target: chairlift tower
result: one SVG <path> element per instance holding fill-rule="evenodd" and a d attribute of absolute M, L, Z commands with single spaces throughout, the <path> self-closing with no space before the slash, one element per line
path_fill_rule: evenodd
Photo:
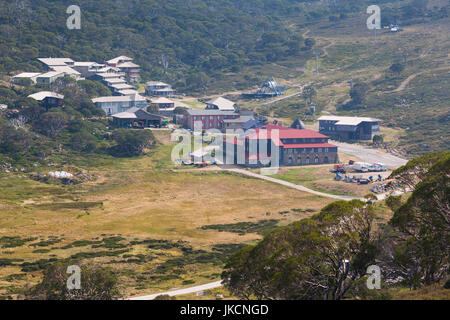
<path fill-rule="evenodd" d="M 316 60 L 316 73 L 318 76 L 319 72 L 319 55 L 322 53 L 318 50 L 316 48 L 313 52 L 314 56 L 315 54 Z"/>

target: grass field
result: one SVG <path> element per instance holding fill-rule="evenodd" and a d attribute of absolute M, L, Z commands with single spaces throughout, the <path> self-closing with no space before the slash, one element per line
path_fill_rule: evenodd
<path fill-rule="evenodd" d="M 274 184 L 221 171 L 176 172 L 169 157 L 171 147 L 168 143 L 168 132 L 161 131 L 154 135 L 162 143 L 148 155 L 132 159 L 118 159 L 114 161 L 106 161 L 97 167 L 89 167 L 89 173 L 97 179 L 77 186 L 65 186 L 55 183 L 50 184 L 33 181 L 23 174 L 0 174 L 0 208 L 2 215 L 0 222 L 0 295 L 5 297 L 20 293 L 21 289 L 38 281 L 44 268 L 55 261 L 74 260 L 86 264 L 98 264 L 113 268 L 119 277 L 122 290 L 128 296 L 152 293 L 172 288 L 213 281 L 220 277 L 221 268 L 227 256 L 244 244 L 252 243 L 270 229 L 312 215 L 332 200 L 314 196 Z"/>

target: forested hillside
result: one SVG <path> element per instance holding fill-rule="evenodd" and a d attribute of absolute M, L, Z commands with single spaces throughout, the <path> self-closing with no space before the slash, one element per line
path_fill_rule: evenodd
<path fill-rule="evenodd" d="M 16 0 L 12 1 L 0 0 L 0 73 L 13 73 L 19 71 L 39 71 L 41 66 L 36 57 L 67 56 L 80 61 L 103 61 L 122 54 L 133 56 L 142 67 L 144 81 L 153 78 L 164 78 L 176 84 L 177 89 L 200 89 L 226 72 L 237 73 L 243 66 L 264 64 L 278 61 L 288 56 L 296 56 L 306 49 L 299 28 L 292 28 L 292 23 L 307 25 L 320 18 L 342 19 L 350 12 L 363 12 L 369 1 L 345 0 L 257 0 L 246 1 L 234 0 L 221 1 L 217 0 L 169 0 L 165 1 L 147 0 L 86 0 L 82 1 Z M 377 2 L 402 4 L 384 13 L 385 23 L 400 17 L 404 21 L 426 14 L 420 7 L 421 0 L 410 2 L 386 0 Z M 82 11 L 81 30 L 70 30 L 66 28 L 67 7 L 74 4 L 79 5 Z M 160 63 L 163 54 L 169 59 L 169 67 L 166 75 Z"/>

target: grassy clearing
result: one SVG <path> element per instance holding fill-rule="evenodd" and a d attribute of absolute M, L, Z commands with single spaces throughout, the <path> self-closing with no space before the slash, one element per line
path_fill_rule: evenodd
<path fill-rule="evenodd" d="M 189 285 L 214 281 L 220 277 L 221 267 L 226 257 L 243 244 L 249 244 L 261 238 L 262 228 L 244 228 L 245 232 L 202 227 L 220 225 L 253 226 L 264 220 L 276 220 L 277 224 L 265 225 L 264 230 L 289 223 L 311 215 L 331 201 L 274 184 L 225 172 L 211 171 L 174 172 L 175 166 L 169 161 L 171 144 L 161 144 L 148 155 L 131 159 L 117 159 L 89 167 L 89 172 L 96 176 L 96 180 L 75 186 L 67 186 L 37 182 L 22 174 L 0 175 L 0 206 L 2 213 L 0 224 L 0 297 L 13 296 L 27 285 L 32 285 L 38 281 L 44 268 L 57 261 L 75 260 L 83 263 L 109 265 L 118 273 L 123 292 L 128 296 L 141 295 Z M 169 143 L 163 133 L 158 133 L 160 141 Z"/>

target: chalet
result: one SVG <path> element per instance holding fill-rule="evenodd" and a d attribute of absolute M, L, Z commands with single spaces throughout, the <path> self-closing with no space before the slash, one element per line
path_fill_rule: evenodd
<path fill-rule="evenodd" d="M 319 118 L 319 132 L 328 135 L 334 139 L 341 140 L 372 140 L 375 135 L 380 135 L 380 124 L 381 120 L 373 118 L 353 117 L 327 116 L 323 116 Z"/>
<path fill-rule="evenodd" d="M 249 133 L 243 136 L 225 140 L 223 149 L 226 153 L 232 150 L 234 156 L 233 163 L 249 166 L 260 167 L 266 165 L 261 162 L 272 157 L 278 158 L 280 166 L 296 166 L 316 164 L 339 163 L 338 147 L 328 143 L 329 137 L 311 130 L 301 129 L 295 129 L 272 124 L 268 124 L 253 130 Z M 238 153 L 240 152 L 245 163 L 238 163 Z M 261 146 L 265 146 L 264 152 L 260 150 Z M 276 150 L 278 150 L 278 154 L 271 154 Z M 227 163 L 231 160 L 228 158 Z"/>
<path fill-rule="evenodd" d="M 147 105 L 147 99 L 137 94 L 133 96 L 115 96 L 101 97 L 92 99 L 92 102 L 98 107 L 104 110 L 107 115 L 110 116 L 119 113 L 124 112 L 131 108 L 135 107 L 140 108 L 145 108 Z"/>
<path fill-rule="evenodd" d="M 82 77 L 87 78 L 88 78 L 94 74 L 97 69 L 93 67 L 97 65 L 95 62 L 75 62 L 72 67 L 72 68 L 80 73 Z"/>
<path fill-rule="evenodd" d="M 155 81 L 150 81 L 146 83 L 146 95 L 150 96 L 163 97 L 169 97 L 174 96 L 175 92 L 170 85 L 163 82 Z"/>
<path fill-rule="evenodd" d="M 68 76 L 73 78 L 76 80 L 81 80 L 81 73 L 72 68 L 68 66 L 52 66 L 51 69 L 56 72 L 60 72 L 64 73 L 64 76 Z"/>
<path fill-rule="evenodd" d="M 211 110 L 230 111 L 236 111 L 236 104 L 233 102 L 224 98 L 220 97 L 206 102 L 207 105 L 205 109 L 207 110 Z"/>
<path fill-rule="evenodd" d="M 90 77 L 90 79 L 95 81 L 99 81 L 106 85 L 108 85 L 106 81 L 109 79 L 117 78 L 121 78 L 125 77 L 125 74 L 121 73 L 115 73 L 106 72 L 102 73 L 96 73 Z"/>
<path fill-rule="evenodd" d="M 227 119 L 223 120 L 224 126 L 224 130 L 234 130 L 243 129 L 243 128 L 245 124 L 251 122 L 249 121 L 255 120 L 254 116 L 245 116 L 241 115 L 240 117 L 233 119 Z"/>
<path fill-rule="evenodd" d="M 134 83 L 138 81 L 139 80 L 140 66 L 134 63 L 132 58 L 125 56 L 120 56 L 106 62 L 107 66 L 114 67 L 118 69 L 125 74 L 126 78 L 129 82 Z"/>
<path fill-rule="evenodd" d="M 126 90 L 133 89 L 135 88 L 133 86 L 126 83 L 120 83 L 116 84 L 112 84 L 108 86 L 115 92 L 118 92 L 122 90 Z"/>
<path fill-rule="evenodd" d="M 31 83 L 36 83 L 37 81 L 37 77 L 42 73 L 38 73 L 24 72 L 26 73 L 21 73 L 17 75 L 12 77 L 12 81 L 15 83 L 19 81 L 20 80 L 25 79 L 29 79 L 33 82 Z"/>
<path fill-rule="evenodd" d="M 223 130 L 225 127 L 224 120 L 227 120 L 239 118 L 239 114 L 235 112 L 231 111 L 209 110 L 185 110 L 183 113 L 183 127 L 189 129 L 194 130 L 194 122 L 201 122 L 203 130 L 210 129 L 216 129 Z"/>
<path fill-rule="evenodd" d="M 57 66 L 73 66 L 75 62 L 72 59 L 68 58 L 38 58 L 38 60 L 49 68 Z"/>
<path fill-rule="evenodd" d="M 158 107 L 158 109 L 171 109 L 175 107 L 175 102 L 166 98 L 162 97 L 160 98 L 152 99 L 150 100 L 150 104 Z"/>
<path fill-rule="evenodd" d="M 140 93 L 137 90 L 133 89 L 123 89 L 125 90 L 121 90 L 117 91 L 117 94 L 125 96 L 134 96 Z"/>
<path fill-rule="evenodd" d="M 40 84 L 50 84 L 54 82 L 57 79 L 65 76 L 65 73 L 63 72 L 53 71 L 38 75 L 36 78 L 36 82 Z"/>
<path fill-rule="evenodd" d="M 28 97 L 33 99 L 37 101 L 44 107 L 48 110 L 49 108 L 58 107 L 62 107 L 64 104 L 64 96 L 54 92 L 45 91 L 41 91 L 34 94 L 29 95 Z"/>
<path fill-rule="evenodd" d="M 123 112 L 113 115 L 113 123 L 115 127 L 124 128 L 142 128 L 155 127 L 159 128 L 162 126 L 163 116 L 150 113 L 142 109 L 135 107 Z"/>

